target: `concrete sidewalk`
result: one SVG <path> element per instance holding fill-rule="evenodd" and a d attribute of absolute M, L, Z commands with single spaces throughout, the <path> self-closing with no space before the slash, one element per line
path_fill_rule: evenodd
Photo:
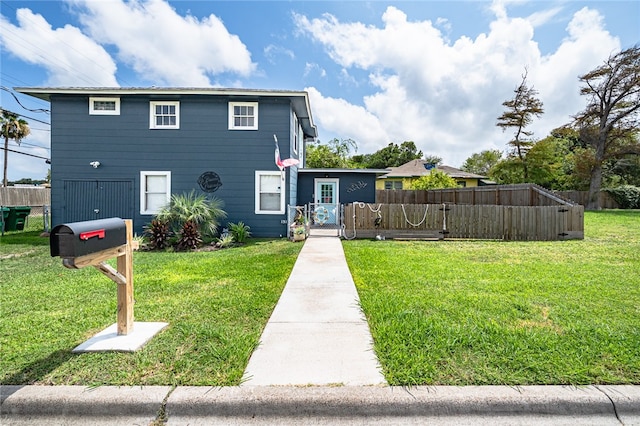
<path fill-rule="evenodd" d="M 305 241 L 281 296 L 262 334 L 259 345 L 252 355 L 244 374 L 243 386 L 284 385 L 377 385 L 386 384 L 373 349 L 371 334 L 359 304 L 359 297 L 346 262 L 340 239 L 335 236 L 312 236 Z"/>

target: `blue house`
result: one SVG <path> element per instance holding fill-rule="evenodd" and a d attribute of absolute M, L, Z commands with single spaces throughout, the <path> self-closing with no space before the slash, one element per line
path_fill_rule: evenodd
<path fill-rule="evenodd" d="M 281 157 L 298 160 L 303 165 L 305 141 L 315 139 L 317 135 L 306 92 L 205 88 L 46 88 L 15 88 L 19 92 L 48 101 L 51 106 L 51 211 L 53 224 L 116 217 L 133 219 L 135 232 L 140 233 L 156 212 L 169 201 L 171 194 L 187 193 L 194 190 L 222 200 L 230 222 L 242 221 L 251 227 L 253 235 L 259 237 L 287 236 L 287 205 L 297 205 L 299 168 L 295 165 L 280 170 L 275 161 L 276 134 Z"/>

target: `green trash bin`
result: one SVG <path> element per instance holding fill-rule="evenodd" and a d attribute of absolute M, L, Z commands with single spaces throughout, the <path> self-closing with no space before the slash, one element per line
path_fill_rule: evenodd
<path fill-rule="evenodd" d="M 24 230 L 27 218 L 31 211 L 31 207 L 25 206 L 19 206 L 17 207 L 9 207 L 9 212 L 6 224 L 5 225 L 5 231 Z"/>
<path fill-rule="evenodd" d="M 1 218 L 0 221 L 0 231 L 4 232 L 5 229 L 6 231 L 6 224 L 8 220 L 10 209 L 9 207 L 0 207 Z"/>

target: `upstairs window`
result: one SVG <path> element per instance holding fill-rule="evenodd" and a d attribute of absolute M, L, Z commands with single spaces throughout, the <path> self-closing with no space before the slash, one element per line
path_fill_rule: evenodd
<path fill-rule="evenodd" d="M 120 115 L 120 98 L 90 97 L 89 100 L 89 115 Z"/>
<path fill-rule="evenodd" d="M 229 102 L 229 130 L 258 130 L 258 102 Z"/>
<path fill-rule="evenodd" d="M 150 102 L 150 129 L 179 129 L 179 109 L 180 105 L 179 102 L 169 102 L 166 101 L 162 102 Z"/>

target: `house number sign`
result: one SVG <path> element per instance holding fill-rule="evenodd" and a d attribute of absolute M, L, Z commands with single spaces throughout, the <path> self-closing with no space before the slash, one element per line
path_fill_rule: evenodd
<path fill-rule="evenodd" d="M 222 185 L 221 179 L 217 173 L 209 171 L 200 175 L 198 179 L 198 183 L 200 187 L 204 192 L 211 193 L 217 191 Z"/>

